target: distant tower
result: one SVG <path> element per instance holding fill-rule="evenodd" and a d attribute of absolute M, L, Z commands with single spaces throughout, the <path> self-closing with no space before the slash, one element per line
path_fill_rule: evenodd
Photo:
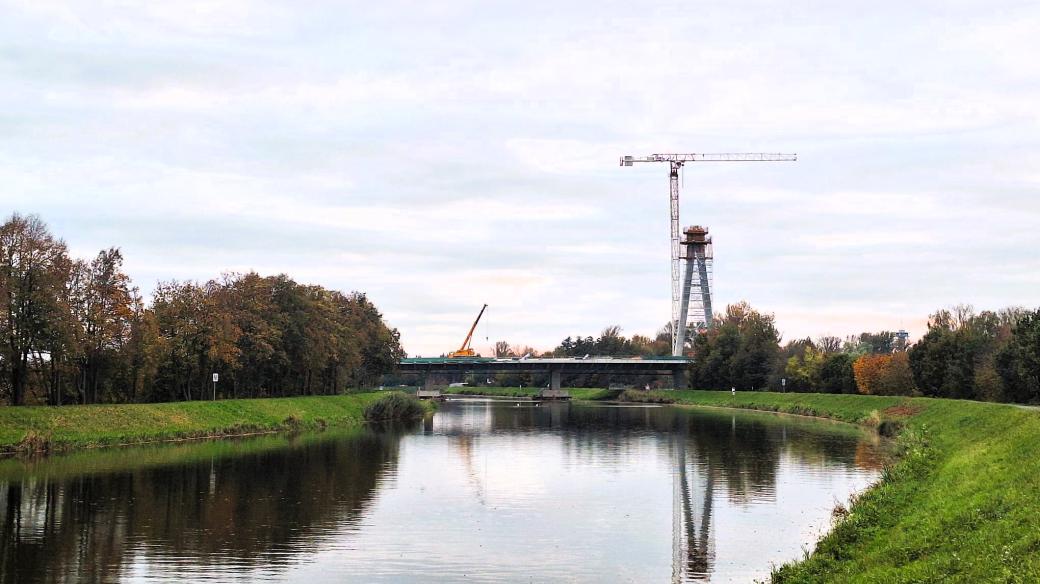
<path fill-rule="evenodd" d="M 700 330 L 708 329 L 712 326 L 713 316 L 712 300 L 713 284 L 713 254 L 712 241 L 706 228 L 699 226 L 690 226 L 684 230 L 684 237 L 680 256 L 684 261 L 684 267 L 677 326 L 673 336 L 672 355 L 683 355 L 687 328 L 691 325 Z"/>
<path fill-rule="evenodd" d="M 909 334 L 905 329 L 900 329 L 895 335 L 895 350 L 901 352 L 905 351 L 908 344 Z"/>

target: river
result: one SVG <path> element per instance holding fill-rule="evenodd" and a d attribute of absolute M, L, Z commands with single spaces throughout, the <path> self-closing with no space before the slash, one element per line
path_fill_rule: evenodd
<path fill-rule="evenodd" d="M 446 401 L 432 418 L 413 426 L 258 437 L 86 451 L 29 460 L 0 460 L 0 579 L 4 582 L 159 581 L 276 582 L 657 582 L 680 581 L 743 582 L 767 579 L 771 566 L 800 557 L 830 526 L 833 507 L 878 478 L 884 449 L 875 437 L 852 426 L 773 414 L 645 406 L 469 401 Z"/>

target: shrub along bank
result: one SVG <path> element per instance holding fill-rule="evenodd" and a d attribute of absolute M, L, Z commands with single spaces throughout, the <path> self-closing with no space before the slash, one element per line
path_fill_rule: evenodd
<path fill-rule="evenodd" d="M 374 422 L 392 420 L 414 420 L 422 417 L 427 410 L 423 403 L 415 397 L 399 392 L 394 392 L 383 395 L 378 399 L 368 404 L 363 411 L 363 417 L 365 421 Z"/>
<path fill-rule="evenodd" d="M 67 406 L 29 406 L 0 408 L 0 452 L 59 450 L 71 448 L 159 441 L 212 436 L 239 435 L 257 432 L 359 425 L 363 423 L 365 408 L 383 399 L 389 399 L 388 394 L 372 392 L 347 395 L 138 404 Z"/>

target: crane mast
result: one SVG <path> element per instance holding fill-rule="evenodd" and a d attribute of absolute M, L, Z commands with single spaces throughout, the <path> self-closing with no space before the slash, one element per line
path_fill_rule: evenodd
<path fill-rule="evenodd" d="M 635 156 L 627 155 L 620 158 L 620 166 L 632 166 L 636 163 L 669 163 L 669 171 L 671 264 L 671 301 L 672 356 L 680 356 L 684 354 L 688 305 L 689 297 L 683 298 L 684 293 L 690 291 L 694 277 L 698 280 L 703 296 L 708 299 L 707 306 L 701 306 L 706 318 L 705 327 L 712 327 L 711 319 L 710 298 L 711 286 L 710 282 L 702 279 L 706 273 L 702 257 L 698 266 L 693 265 L 699 261 L 697 257 L 681 253 L 679 214 L 679 172 L 687 162 L 766 162 L 797 161 L 797 154 L 763 153 L 659 153 L 645 156 Z M 682 286 L 683 276 L 680 262 L 683 255 L 687 255 L 687 270 L 697 269 L 699 274 L 690 274 L 691 285 Z"/>
<path fill-rule="evenodd" d="M 488 306 L 485 302 L 467 335 L 464 341 L 458 350 L 448 353 L 449 358 L 471 357 L 475 356 L 475 352 L 470 347 L 472 337 L 477 326 L 482 316 Z"/>

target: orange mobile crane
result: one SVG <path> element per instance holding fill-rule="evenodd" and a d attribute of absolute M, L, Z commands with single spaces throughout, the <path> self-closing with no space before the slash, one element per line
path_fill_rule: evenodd
<path fill-rule="evenodd" d="M 448 355 L 449 358 L 458 358 L 473 357 L 477 355 L 470 346 L 473 334 L 481 317 L 488 306 L 487 304 L 484 304 L 461 346 L 457 351 L 449 352 Z"/>

